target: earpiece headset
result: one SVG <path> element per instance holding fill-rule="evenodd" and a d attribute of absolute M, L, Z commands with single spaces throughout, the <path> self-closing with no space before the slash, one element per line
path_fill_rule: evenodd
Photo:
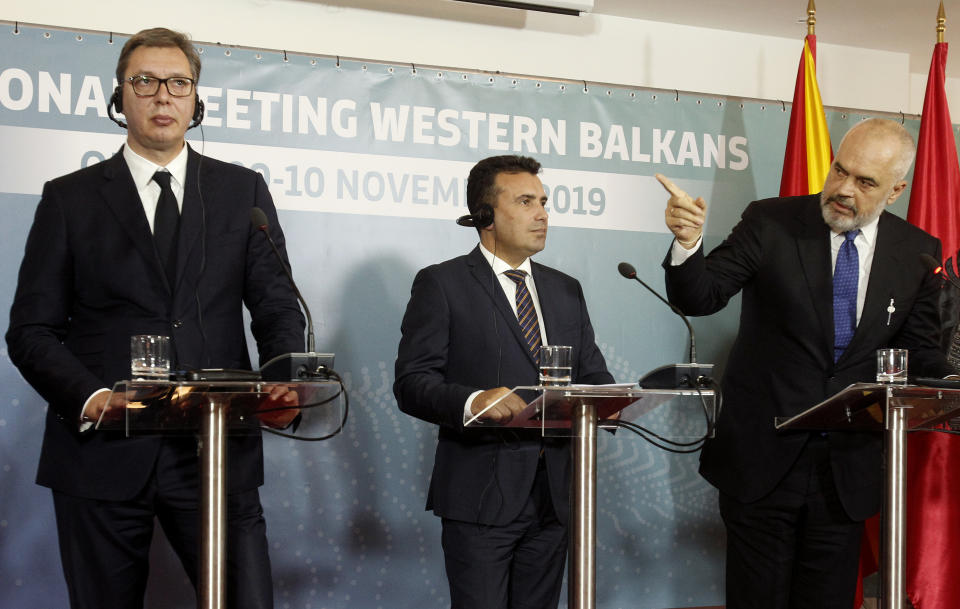
<path fill-rule="evenodd" d="M 476 213 L 462 216 L 455 221 L 460 226 L 482 229 L 492 225 L 494 221 L 494 210 L 492 206 L 486 203 L 482 203 L 477 208 Z"/>
<path fill-rule="evenodd" d="M 126 129 L 128 124 L 117 118 L 114 112 L 114 108 L 117 113 L 122 113 L 122 84 L 117 86 L 114 90 L 107 107 L 107 112 L 110 119 L 121 127 Z M 195 92 L 195 109 L 188 129 L 191 129 L 199 125 L 203 119 L 205 107 L 203 102 Z"/>

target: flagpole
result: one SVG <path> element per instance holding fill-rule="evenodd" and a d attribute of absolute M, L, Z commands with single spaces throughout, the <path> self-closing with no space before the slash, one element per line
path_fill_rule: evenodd
<path fill-rule="evenodd" d="M 956 367 L 960 365 L 960 328 L 954 330 L 951 341 L 951 345 L 948 351 L 948 361 Z M 946 17 L 942 0 L 940 1 L 937 17 L 937 43 L 944 43 Z M 957 263 L 960 261 L 953 258 L 958 254 L 956 252 L 944 251 L 943 256 L 949 265 L 950 269 L 956 268 Z"/>
<path fill-rule="evenodd" d="M 939 8 L 937 18 L 937 26 L 936 30 L 937 34 L 937 43 L 944 43 L 945 24 L 945 20 L 946 21 L 944 8 L 942 0 L 940 1 Z"/>
<path fill-rule="evenodd" d="M 809 0 L 807 10 L 807 17 L 808 35 L 815 35 L 816 13 L 816 9 L 814 0 Z"/>

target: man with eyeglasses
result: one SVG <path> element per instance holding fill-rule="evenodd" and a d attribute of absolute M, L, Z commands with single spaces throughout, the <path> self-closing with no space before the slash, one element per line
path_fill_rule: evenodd
<path fill-rule="evenodd" d="M 117 66 L 118 85 L 110 104 L 124 115 L 128 138 L 120 153 L 108 160 L 46 183 L 28 239 L 6 336 L 11 360 L 49 405 L 37 482 L 52 489 L 62 561 L 72 608 L 142 608 L 154 518 L 158 520 L 192 581 L 197 579 L 199 476 L 196 437 L 143 435 L 127 438 L 121 433 L 90 429 L 105 408 L 112 383 L 130 377 L 130 336 L 148 334 L 170 336 L 173 369 L 250 368 L 241 312 L 247 306 L 261 361 L 304 349 L 304 321 L 294 294 L 262 234 L 251 226 L 250 211 L 256 205 L 266 214 L 272 235 L 282 252 L 283 238 L 266 184 L 258 173 L 197 154 L 184 142 L 185 131 L 203 119 L 196 86 L 200 71 L 199 55 L 186 36 L 160 27 L 137 33 L 124 45 Z M 229 438 L 227 477 L 227 607 L 273 607 L 271 572 L 258 487 L 263 483 L 262 441 L 258 432 Z M 297 394 L 276 389 L 270 406 L 297 406 Z M 265 422 L 280 427 L 295 415 L 292 409 Z"/>

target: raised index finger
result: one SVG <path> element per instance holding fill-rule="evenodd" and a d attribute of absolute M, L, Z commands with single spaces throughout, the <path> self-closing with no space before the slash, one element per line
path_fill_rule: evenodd
<path fill-rule="evenodd" d="M 672 196 L 680 198 L 687 196 L 685 192 L 677 187 L 674 183 L 665 176 L 658 173 L 654 176 L 659 182 Z"/>

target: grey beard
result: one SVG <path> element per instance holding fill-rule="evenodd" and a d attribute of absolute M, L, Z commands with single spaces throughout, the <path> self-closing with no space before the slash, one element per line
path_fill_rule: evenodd
<path fill-rule="evenodd" d="M 861 215 L 854 208 L 854 217 L 849 217 L 843 216 L 833 211 L 830 207 L 830 199 L 821 203 L 821 211 L 824 222 L 834 231 L 838 233 L 842 233 L 861 228 L 870 223 L 882 213 L 884 208 L 883 206 L 878 206 L 874 212 L 868 215 Z"/>

